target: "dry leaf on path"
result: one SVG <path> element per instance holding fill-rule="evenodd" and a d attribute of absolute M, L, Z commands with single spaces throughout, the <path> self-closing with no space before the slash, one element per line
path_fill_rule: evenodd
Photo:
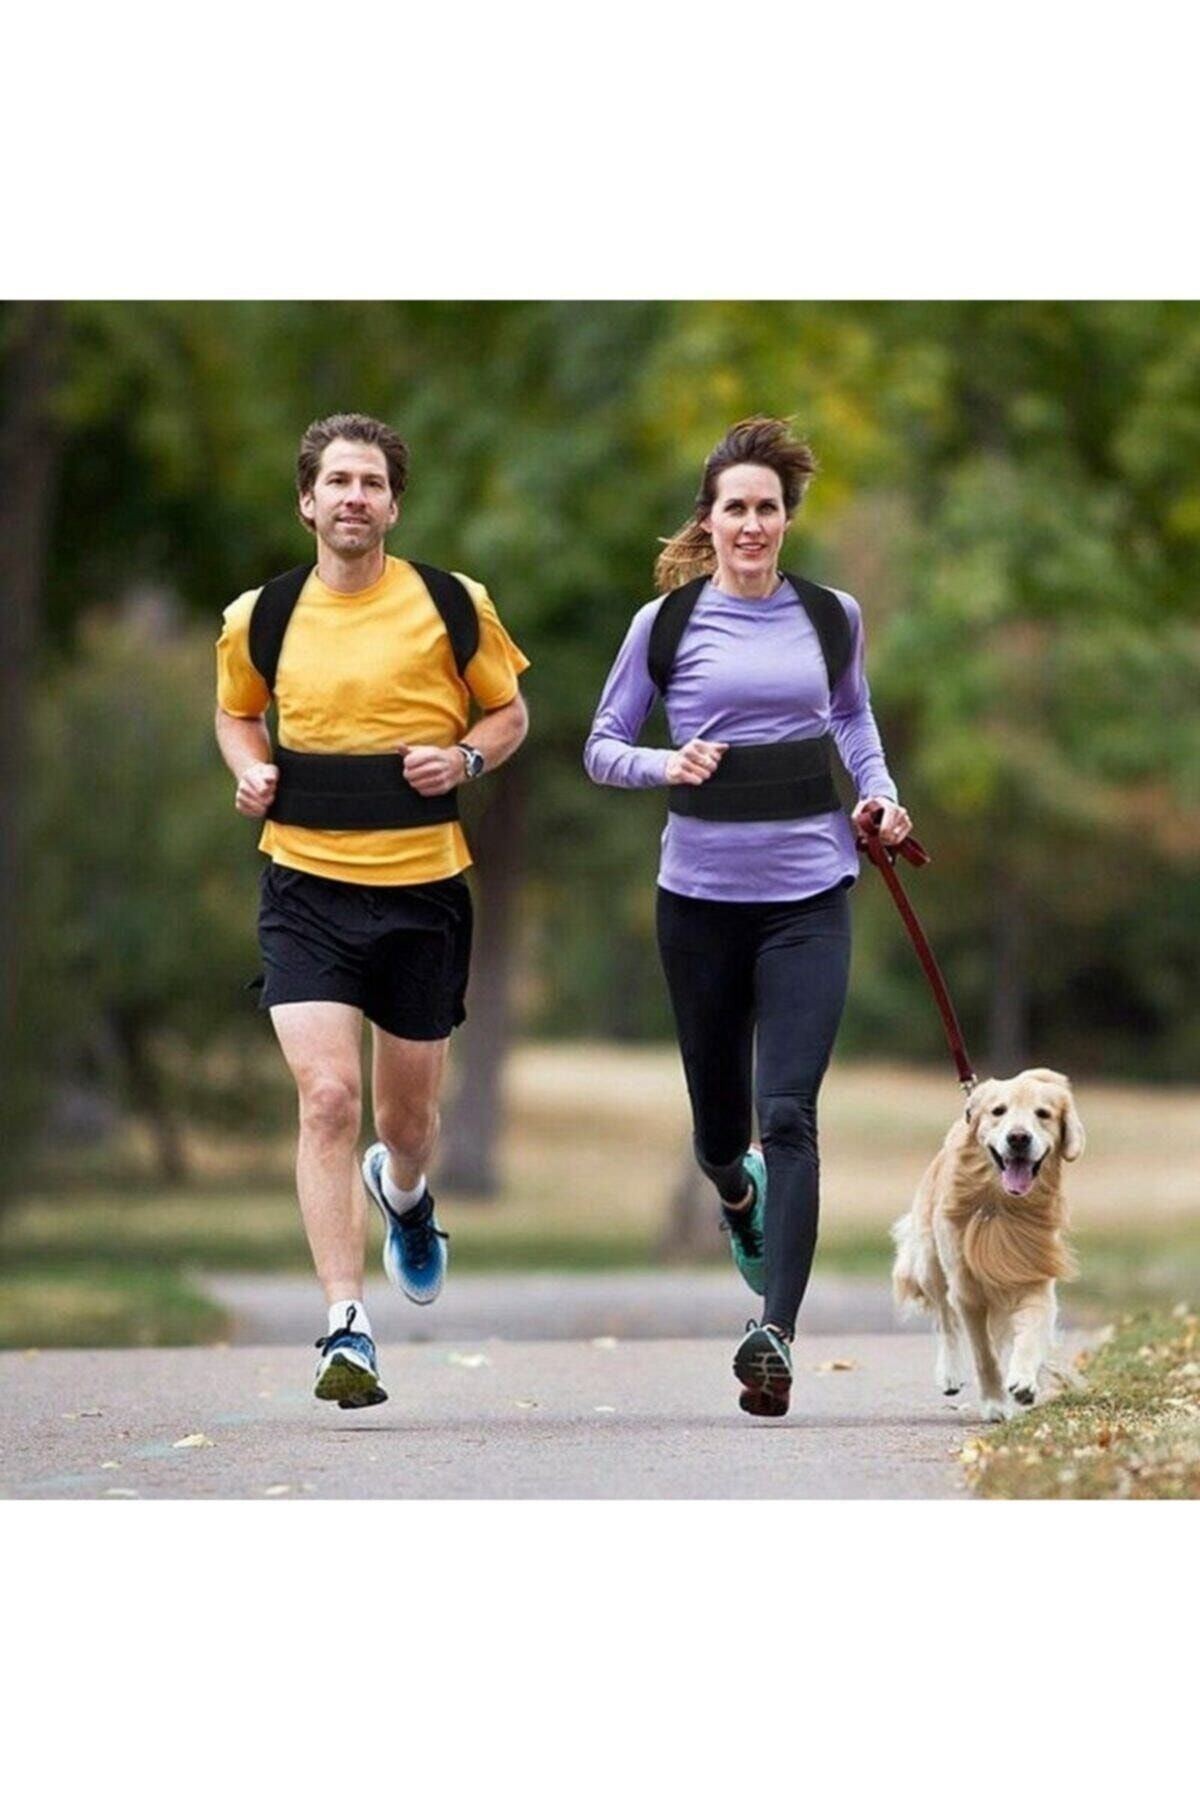
<path fill-rule="evenodd" d="M 100 1468 L 103 1470 L 113 1470 L 118 1469 L 123 1465 L 118 1461 L 109 1460 L 101 1463 Z"/>
<path fill-rule="evenodd" d="M 284 1495 L 292 1491 L 289 1484 L 277 1484 L 267 1487 L 264 1491 L 265 1497 L 275 1497 Z"/>
<path fill-rule="evenodd" d="M 138 1497 L 137 1490 L 126 1488 L 114 1487 L 105 1490 L 105 1497 Z"/>
<path fill-rule="evenodd" d="M 612 1414 L 616 1412 L 616 1407 L 609 1405 L 597 1405 L 593 1410 L 598 1413 Z"/>
<path fill-rule="evenodd" d="M 593 1347 L 601 1349 L 613 1349 L 618 1345 L 618 1340 L 615 1336 L 605 1335 L 595 1337 L 590 1340 Z"/>
<path fill-rule="evenodd" d="M 172 1447 L 179 1448 L 215 1447 L 214 1441 L 201 1432 L 197 1432 L 175 1441 Z"/>
<path fill-rule="evenodd" d="M 816 1365 L 816 1372 L 820 1373 L 849 1371 L 857 1369 L 859 1365 L 848 1359 L 833 1359 Z"/>
<path fill-rule="evenodd" d="M 489 1366 L 491 1360 L 483 1353 L 466 1354 L 455 1352 L 451 1352 L 446 1360 L 452 1364 L 468 1368 L 477 1368 L 483 1366 Z"/>
<path fill-rule="evenodd" d="M 518 1408 L 527 1409 L 537 1408 L 540 1403 L 533 1399 L 517 1399 L 514 1403 Z"/>

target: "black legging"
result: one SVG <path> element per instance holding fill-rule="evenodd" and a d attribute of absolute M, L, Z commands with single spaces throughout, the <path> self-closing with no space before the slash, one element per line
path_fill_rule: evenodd
<path fill-rule="evenodd" d="M 740 1161 L 750 1143 L 752 1082 L 768 1176 L 765 1240 L 766 1289 L 762 1321 L 792 1330 L 806 1288 L 816 1243 L 819 1205 L 819 1170 L 816 1105 L 844 1006 L 851 957 L 848 892 L 839 886 L 804 900 L 780 902 L 727 902 L 692 899 L 658 888 L 657 917 L 659 948 L 669 988 L 691 1102 L 696 1158 L 725 1201 L 737 1201 L 747 1188 Z"/>

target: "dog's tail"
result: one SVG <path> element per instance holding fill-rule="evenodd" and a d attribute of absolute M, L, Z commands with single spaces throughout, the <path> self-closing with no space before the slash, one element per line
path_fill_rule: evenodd
<path fill-rule="evenodd" d="M 908 1212 L 891 1226 L 890 1235 L 896 1247 L 896 1254 L 892 1272 L 892 1286 L 894 1302 L 897 1312 L 903 1314 L 929 1310 L 929 1299 L 917 1277 L 913 1217 Z"/>

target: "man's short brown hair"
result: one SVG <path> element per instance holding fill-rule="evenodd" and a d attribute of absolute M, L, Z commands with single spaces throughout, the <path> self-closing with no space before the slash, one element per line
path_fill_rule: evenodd
<path fill-rule="evenodd" d="M 378 446 L 386 461 L 392 498 L 397 501 L 406 489 L 408 470 L 408 447 L 390 426 L 368 416 L 356 413 L 338 413 L 313 422 L 305 431 L 300 442 L 296 464 L 297 495 L 309 494 L 314 487 L 323 454 L 330 444 L 338 439 Z"/>

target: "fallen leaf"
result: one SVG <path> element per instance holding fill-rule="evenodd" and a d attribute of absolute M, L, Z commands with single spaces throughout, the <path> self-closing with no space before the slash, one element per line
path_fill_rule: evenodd
<path fill-rule="evenodd" d="M 120 1487 L 114 1487 L 105 1490 L 105 1497 L 137 1497 L 137 1490 Z"/>
<path fill-rule="evenodd" d="M 452 1364 L 469 1368 L 476 1368 L 489 1365 L 489 1358 L 483 1353 L 468 1354 L 453 1352 L 446 1359 Z"/>
<path fill-rule="evenodd" d="M 80 1409 L 79 1418 L 103 1417 L 103 1412 L 99 1409 Z"/>
<path fill-rule="evenodd" d="M 177 1448 L 210 1447 L 215 1447 L 214 1442 L 203 1433 L 197 1432 L 175 1441 L 172 1447 Z"/>
<path fill-rule="evenodd" d="M 61 1419 L 74 1421 L 80 1416 L 74 1412 L 67 1412 L 60 1414 Z"/>
<path fill-rule="evenodd" d="M 536 1400 L 530 1399 L 516 1399 L 515 1404 L 518 1408 L 527 1409 L 536 1408 L 539 1404 Z"/>
<path fill-rule="evenodd" d="M 958 1452 L 959 1460 L 966 1464 L 972 1464 L 978 1462 L 989 1453 L 990 1447 L 986 1440 L 976 1438 L 967 1441 Z"/>
<path fill-rule="evenodd" d="M 618 1339 L 614 1336 L 605 1335 L 594 1337 L 591 1341 L 592 1346 L 601 1349 L 613 1349 L 618 1345 Z"/>
<path fill-rule="evenodd" d="M 106 1470 L 115 1470 L 122 1466 L 119 1461 L 108 1460 L 104 1462 L 100 1465 L 101 1469 Z"/>
<path fill-rule="evenodd" d="M 856 1369 L 859 1365 L 848 1359 L 833 1359 L 816 1365 L 816 1371 L 821 1373 L 849 1371 Z"/>
<path fill-rule="evenodd" d="M 616 1407 L 609 1405 L 599 1405 L 594 1408 L 594 1412 L 601 1413 L 611 1414 L 616 1412 Z"/>
<path fill-rule="evenodd" d="M 289 1484 L 277 1484 L 267 1487 L 264 1491 L 265 1497 L 277 1497 L 288 1493 L 292 1490 Z"/>

